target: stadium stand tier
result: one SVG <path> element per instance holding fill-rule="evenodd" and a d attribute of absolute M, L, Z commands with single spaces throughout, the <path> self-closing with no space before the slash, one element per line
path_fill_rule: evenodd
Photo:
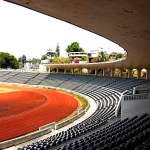
<path fill-rule="evenodd" d="M 23 73 L 19 73 L 5 81 L 5 82 L 12 83 L 18 83 L 22 84 L 27 82 L 29 80 L 33 78 L 39 74 L 40 73 L 26 72 L 21 72 Z"/>
<path fill-rule="evenodd" d="M 77 92 L 90 97 L 95 101 L 97 105 L 97 109 L 91 116 L 80 123 L 68 129 L 57 134 L 23 147 L 18 150 L 29 150 L 38 149 L 36 150 L 53 149 L 63 150 L 68 149 L 98 149 L 103 150 L 116 149 L 134 149 L 140 147 L 147 147 L 150 134 L 150 116 L 146 113 L 140 116 L 135 116 L 132 118 L 127 118 L 123 120 L 119 120 L 107 126 L 110 122 L 110 120 L 115 120 L 115 110 L 122 92 L 129 90 L 127 93 L 130 94 L 132 93 L 132 88 L 139 85 L 145 84 L 149 84 L 149 80 L 132 78 L 108 77 L 89 75 L 90 76 L 84 75 L 60 74 L 51 73 L 47 73 L 17 72 L 4 72 L 0 75 L 4 78 L 9 76 L 9 80 L 4 80 L 5 83 L 10 83 L 10 81 L 16 83 L 25 84 L 40 85 L 57 87 Z M 102 127 L 106 126 L 105 128 Z"/>
<path fill-rule="evenodd" d="M 99 68 L 103 69 L 104 77 L 94 76 L 68 75 L 53 74 L 51 73 L 44 77 L 43 74 L 36 74 L 26 77 L 23 72 L 6 80 L 4 79 L 0 82 L 31 84 L 47 86 L 52 86 L 67 89 L 81 93 L 90 97 L 97 103 L 97 109 L 90 117 L 66 131 L 63 131 L 57 134 L 31 144 L 20 149 L 23 150 L 37 149 L 38 150 L 51 149 L 66 150 L 64 149 L 75 150 L 85 149 L 89 150 L 93 149 L 106 150 L 134 150 L 132 149 L 138 150 L 142 149 L 146 150 L 150 150 L 150 136 L 149 115 L 145 113 L 139 116 L 135 116 L 131 118 L 120 120 L 109 125 L 111 119 L 113 119 L 115 114 L 114 110 L 117 108 L 123 93 L 130 95 L 132 92 L 132 88 L 141 85 L 150 83 L 148 80 L 140 79 L 142 69 L 146 69 L 146 79 L 150 79 L 150 63 L 149 59 L 150 53 L 150 37 L 149 39 L 150 31 L 150 0 L 133 0 L 135 1 L 127 0 L 107 0 L 103 1 L 97 0 L 94 1 L 90 0 L 64 0 L 60 1 L 56 0 L 55 1 L 41 0 L 26 0 L 22 1 L 16 0 L 4 0 L 10 3 L 16 4 L 47 15 L 67 22 L 102 36 L 118 44 L 127 51 L 127 55 L 124 59 L 107 63 L 97 63 L 75 64 L 46 64 L 47 68 L 51 71 L 51 68 L 55 68 L 59 73 L 59 68 L 65 70 L 69 68 L 73 70 L 75 67 L 80 69 L 85 68 L 89 70 L 94 69 L 96 75 Z M 118 68 L 120 71 L 120 77 L 112 78 L 105 76 L 105 69 L 110 68 L 113 76 L 113 70 Z M 128 79 L 124 78 L 120 78 L 124 69 L 128 70 Z M 131 78 L 133 69 L 137 69 L 137 79 Z M 135 96 L 129 96 L 132 102 Z M 10 73 L 9 72 L 4 72 L 2 76 Z M 39 82 L 37 77 L 41 77 Z M 142 98 L 140 102 L 145 101 Z"/>
<path fill-rule="evenodd" d="M 47 149 L 68 150 L 97 150 L 95 149 L 102 150 L 131 150 L 138 149 L 138 147 L 142 147 L 143 149 L 148 150 L 148 149 L 150 145 L 150 115 L 146 114 L 142 114 L 141 116 L 135 116 L 131 118 L 125 118 L 127 119 L 117 121 L 110 125 L 102 129 L 97 130 L 91 133 L 87 134 L 82 137 L 79 137 L 83 135 L 85 131 L 80 128 L 79 125 L 73 127 L 66 131 L 63 131 L 55 135 L 51 136 L 46 139 L 41 140 L 26 146 L 18 149 L 19 150 L 30 150 L 35 149 L 42 150 Z M 74 137 L 78 137 L 78 138 L 66 144 L 64 142 L 68 140 L 73 138 Z M 61 147 L 56 145 L 63 143 L 64 143 Z M 88 130 L 91 130 L 95 127 L 92 128 Z"/>

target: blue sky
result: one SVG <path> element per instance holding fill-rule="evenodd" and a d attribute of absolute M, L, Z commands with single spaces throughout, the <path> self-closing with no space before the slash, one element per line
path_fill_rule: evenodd
<path fill-rule="evenodd" d="M 39 58 L 46 53 L 49 48 L 55 51 L 58 42 L 60 46 L 60 52 L 61 56 L 67 56 L 65 50 L 68 45 L 75 41 L 80 43 L 80 45 L 85 51 L 89 51 L 95 49 L 99 49 L 102 47 L 109 52 L 114 51 L 123 52 L 123 49 L 116 44 L 106 39 L 95 34 L 65 22 L 39 13 L 19 6 L 9 3 L 0 0 L 0 52 L 8 52 L 14 55 L 18 58 L 24 54 L 26 55 L 28 59 L 34 57 Z"/>

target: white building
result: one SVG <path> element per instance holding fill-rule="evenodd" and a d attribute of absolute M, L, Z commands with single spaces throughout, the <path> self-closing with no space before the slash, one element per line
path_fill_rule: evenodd
<path fill-rule="evenodd" d="M 99 50 L 92 50 L 89 52 L 72 52 L 68 53 L 68 57 L 74 59 L 74 58 L 78 58 L 87 57 L 89 63 L 93 58 L 97 57 Z"/>
<path fill-rule="evenodd" d="M 39 71 L 41 72 L 45 72 L 46 70 L 46 66 L 43 65 L 45 64 L 49 64 L 50 62 L 50 60 L 48 59 L 44 60 L 42 60 L 40 65 L 39 66 Z"/>

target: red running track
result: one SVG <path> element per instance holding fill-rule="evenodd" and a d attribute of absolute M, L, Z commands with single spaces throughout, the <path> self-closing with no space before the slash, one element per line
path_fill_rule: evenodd
<path fill-rule="evenodd" d="M 18 114 L 22 112 L 28 111 L 41 105 L 46 102 L 47 98 L 43 95 L 35 92 L 29 91 L 13 91 L 15 92 L 4 93 L 0 93 L 0 120 L 2 117 L 6 117 L 12 115 Z"/>
<path fill-rule="evenodd" d="M 16 89 L 22 90 L 23 91 L 18 91 L 6 93 L 0 93 L 0 108 L 2 108 L 2 102 L 4 107 L 4 102 L 1 98 L 5 95 L 7 95 L 5 99 L 6 99 L 7 102 L 5 103 L 8 109 L 5 109 L 4 112 L 0 109 L 0 142 L 19 136 L 33 131 L 38 130 L 39 127 L 49 123 L 58 121 L 69 115 L 71 113 L 77 109 L 78 103 L 76 99 L 69 95 L 64 93 L 53 90 L 47 89 L 30 88 L 14 87 L 12 85 L 11 88 Z M 14 104 L 15 100 L 13 99 L 13 95 L 17 100 L 17 104 Z M 11 106 L 15 107 L 15 109 L 11 109 Z M 8 108 L 8 102 L 9 102 L 10 100 L 10 104 Z M 1 113 L 6 115 L 2 117 Z M 9 87 L 11 86 L 2 86 L 5 87 Z M 14 110 L 17 109 L 16 111 Z"/>

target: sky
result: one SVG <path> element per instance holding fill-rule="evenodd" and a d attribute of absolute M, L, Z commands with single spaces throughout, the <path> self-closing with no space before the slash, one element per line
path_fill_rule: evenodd
<path fill-rule="evenodd" d="M 60 56 L 67 56 L 65 49 L 73 42 L 79 42 L 81 47 L 88 52 L 91 50 L 99 50 L 101 47 L 109 53 L 112 52 L 124 52 L 123 48 L 112 42 L 100 36 L 80 28 L 60 20 L 39 13 L 17 5 L 6 2 L 0 0 L 0 52 L 8 52 L 18 58 L 24 54 L 27 56 L 27 59 L 36 58 L 41 58 L 42 55 L 46 53 L 49 48 L 55 52 L 57 43 L 59 43 L 60 49 Z"/>

